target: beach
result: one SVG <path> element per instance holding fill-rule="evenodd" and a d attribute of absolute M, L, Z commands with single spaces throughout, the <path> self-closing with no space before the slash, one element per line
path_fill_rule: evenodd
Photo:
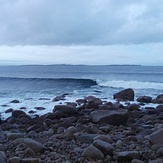
<path fill-rule="evenodd" d="M 163 117 L 162 113 L 163 109 L 163 94 L 159 95 L 154 99 L 149 96 L 141 96 L 136 99 L 137 103 L 133 102 L 135 95 L 134 90 L 130 88 L 116 93 L 113 96 L 114 102 L 103 100 L 97 97 L 91 95 L 84 98 L 77 99 L 76 101 L 66 102 L 63 103 L 63 95 L 53 99 L 55 104 L 55 100 L 60 102 L 55 105 L 52 111 L 41 115 L 36 115 L 32 117 L 25 113 L 23 109 L 11 110 L 11 109 L 7 112 L 11 112 L 11 116 L 4 120 L 1 120 L 0 157 L 0 162 L 4 163 L 6 162 L 13 163 L 17 162 L 26 163 L 77 163 L 116 163 L 120 162 L 129 163 L 148 163 L 146 162 L 154 163 L 156 162 L 161 163 L 163 155 L 163 143 L 162 139 L 163 133 Z M 145 106 L 150 103 L 154 103 L 157 107 L 146 107 L 142 111 L 141 106 Z M 44 110 L 46 108 L 42 107 L 36 109 Z M 18 103 L 19 101 L 14 100 L 13 103 Z"/>

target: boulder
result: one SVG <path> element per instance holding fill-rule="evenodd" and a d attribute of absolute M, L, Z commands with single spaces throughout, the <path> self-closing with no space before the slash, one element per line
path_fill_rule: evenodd
<path fill-rule="evenodd" d="M 115 153 L 113 158 L 119 162 L 129 162 L 133 160 L 134 159 L 140 159 L 140 153 L 137 151 L 124 151 L 122 152 L 117 152 Z"/>
<path fill-rule="evenodd" d="M 112 156 L 113 154 L 114 147 L 109 143 L 106 142 L 99 139 L 98 139 L 93 142 L 93 146 L 94 146 L 100 150 L 101 152 L 102 150 L 102 152 L 105 156 L 109 155 Z"/>
<path fill-rule="evenodd" d="M 97 98 L 95 98 L 93 99 L 88 101 L 86 105 L 86 108 L 89 109 L 94 108 L 98 108 L 100 104 L 101 106 L 102 102 L 101 99 Z"/>
<path fill-rule="evenodd" d="M 32 149 L 37 153 L 39 153 L 40 151 L 40 153 L 45 151 L 46 149 L 46 147 L 41 143 L 29 138 L 25 138 L 23 142 L 24 142 L 24 145 L 27 149 L 28 147 Z"/>
<path fill-rule="evenodd" d="M 20 157 L 13 157 L 9 159 L 8 162 L 9 163 L 20 163 L 21 159 Z"/>
<path fill-rule="evenodd" d="M 89 146 L 84 150 L 82 155 L 87 158 L 100 159 L 104 159 L 104 154 L 98 149 L 92 145 Z"/>
<path fill-rule="evenodd" d="M 118 110 L 103 110 L 93 111 L 91 114 L 92 121 L 96 123 L 103 124 L 101 123 L 106 123 L 112 125 L 125 125 L 127 123 L 128 117 L 128 111 L 126 110 L 120 109 Z"/>
<path fill-rule="evenodd" d="M 12 116 L 17 118 L 21 115 L 25 115 L 26 113 L 24 111 L 20 110 L 15 110 L 12 112 Z"/>
<path fill-rule="evenodd" d="M 159 100 L 160 103 L 163 103 L 163 94 L 161 94 L 157 96 L 156 99 Z"/>
<path fill-rule="evenodd" d="M 134 104 L 130 104 L 127 108 L 129 111 L 140 110 L 139 108 L 141 107 L 137 104 L 133 103 Z"/>
<path fill-rule="evenodd" d="M 22 160 L 21 158 L 21 163 L 39 163 L 39 160 L 36 158 L 23 158 Z"/>
<path fill-rule="evenodd" d="M 149 141 L 152 145 L 157 144 L 158 145 L 163 144 L 163 129 L 160 129 L 154 132 L 150 135 L 149 136 Z"/>
<path fill-rule="evenodd" d="M 124 100 L 132 100 L 130 101 L 134 100 L 134 93 L 133 89 L 129 88 L 127 89 L 125 89 L 113 95 L 114 100 L 115 99 Z"/>
<path fill-rule="evenodd" d="M 20 103 L 19 100 L 13 100 L 9 103 Z"/>
<path fill-rule="evenodd" d="M 9 141 L 10 140 L 14 140 L 18 138 L 23 138 L 25 136 L 21 133 L 7 133 L 7 135 L 6 135 Z"/>
<path fill-rule="evenodd" d="M 54 109 L 53 110 L 54 114 L 56 112 L 54 111 L 59 111 L 65 114 L 72 115 L 77 113 L 77 109 L 75 107 L 67 105 L 55 105 Z"/>
<path fill-rule="evenodd" d="M 148 96 L 139 96 L 137 99 L 138 102 L 142 102 L 149 103 L 152 101 L 152 97 Z"/>

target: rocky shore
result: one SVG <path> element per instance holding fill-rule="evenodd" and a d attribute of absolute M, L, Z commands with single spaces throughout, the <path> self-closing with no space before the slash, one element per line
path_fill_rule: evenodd
<path fill-rule="evenodd" d="M 163 163 L 163 95 L 158 95 L 155 100 L 148 96 L 141 96 L 137 98 L 137 103 L 129 102 L 134 100 L 134 91 L 131 89 L 126 89 L 113 95 L 113 97 L 116 101 L 115 103 L 104 101 L 96 97 L 92 96 L 85 97 L 84 99 L 79 99 L 74 102 L 69 102 L 66 104 L 55 105 L 53 111 L 53 112 L 38 116 L 31 117 L 21 109 L 13 110 L 6 110 L 6 112 L 12 112 L 12 116 L 5 120 L 1 120 L 0 129 L 0 163 L 120 163 Z M 146 107 L 143 110 L 139 108 L 147 103 L 154 103 L 158 105 L 155 107 Z M 36 108 L 39 109 L 44 109 L 44 105 L 42 108 Z"/>

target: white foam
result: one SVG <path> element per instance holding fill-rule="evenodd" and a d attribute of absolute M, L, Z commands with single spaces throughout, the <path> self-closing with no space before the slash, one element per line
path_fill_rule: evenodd
<path fill-rule="evenodd" d="M 109 80 L 105 81 L 103 80 L 99 80 L 97 81 L 100 86 L 112 87 L 117 88 L 130 88 L 128 87 L 135 89 L 152 89 L 163 90 L 163 83 L 149 82 L 132 81 L 116 80 Z"/>

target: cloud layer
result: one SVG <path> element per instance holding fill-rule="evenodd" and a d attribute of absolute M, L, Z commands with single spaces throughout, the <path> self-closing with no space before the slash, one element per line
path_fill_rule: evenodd
<path fill-rule="evenodd" d="M 163 42 L 163 0 L 137 0 L 133 1 L 129 0 L 82 0 L 28 0 L 0 0 L 0 45 L 102 45 L 125 44 L 133 44 L 152 43 Z"/>

